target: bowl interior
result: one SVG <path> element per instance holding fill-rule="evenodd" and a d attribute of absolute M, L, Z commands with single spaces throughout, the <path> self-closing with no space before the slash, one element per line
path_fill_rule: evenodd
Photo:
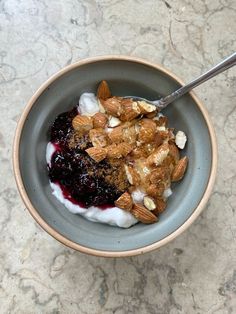
<path fill-rule="evenodd" d="M 48 140 L 48 130 L 57 115 L 69 109 L 76 104 L 81 93 L 86 92 L 95 92 L 99 82 L 104 79 L 108 81 L 114 95 L 137 95 L 151 99 L 155 99 L 160 95 L 165 95 L 179 87 L 178 83 L 171 77 L 160 70 L 144 64 L 133 61 L 121 60 L 102 60 L 81 65 L 68 71 L 47 86 L 34 103 L 23 126 L 20 141 L 19 158 L 20 170 L 25 190 L 30 201 L 40 216 L 54 229 L 68 239 L 85 247 L 100 250 L 114 251 L 118 252 L 141 248 L 159 241 L 172 233 L 182 225 L 191 215 L 198 205 L 205 191 L 209 178 L 212 160 L 211 141 L 207 125 L 200 110 L 191 96 L 187 95 L 172 104 L 163 112 L 169 119 L 170 126 L 183 131 L 187 134 L 188 140 L 187 146 L 182 153 L 190 158 L 187 172 L 183 180 L 173 186 L 173 194 L 168 200 L 167 210 L 161 215 L 158 223 L 150 225 L 138 224 L 128 229 L 122 229 L 102 224 L 90 222 L 78 215 L 71 214 L 52 194 L 48 179 L 45 157 L 46 147 Z"/>

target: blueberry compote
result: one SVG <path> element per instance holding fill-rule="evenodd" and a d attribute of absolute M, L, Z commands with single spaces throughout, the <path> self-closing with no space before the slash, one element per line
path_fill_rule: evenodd
<path fill-rule="evenodd" d="M 115 176 L 119 170 L 104 160 L 98 163 L 91 159 L 84 150 L 92 146 L 90 142 L 87 134 L 76 134 L 72 127 L 72 120 L 78 113 L 76 107 L 73 110 L 60 114 L 54 122 L 51 128 L 50 140 L 56 148 L 51 160 L 51 167 L 48 167 L 50 180 L 54 183 L 59 184 L 63 192 L 64 197 L 68 199 L 74 203 L 84 207 L 97 206 L 103 209 L 114 205 L 114 201 L 124 192 L 116 188 L 116 186 L 109 183 L 105 180 L 106 176 Z"/>

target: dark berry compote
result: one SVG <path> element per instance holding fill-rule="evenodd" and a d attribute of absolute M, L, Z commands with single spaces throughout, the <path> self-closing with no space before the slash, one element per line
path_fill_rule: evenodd
<path fill-rule="evenodd" d="M 104 160 L 98 163 L 93 160 L 84 150 L 92 146 L 87 133 L 82 134 L 75 131 L 72 126 L 72 119 L 78 114 L 76 106 L 70 111 L 60 114 L 55 120 L 50 131 L 50 140 L 56 149 L 51 158 L 51 164 L 48 168 L 50 181 L 60 186 L 64 197 L 71 201 L 72 203 L 80 205 L 82 207 L 96 206 L 104 209 L 114 205 L 114 202 L 126 189 L 120 189 L 108 179 L 116 176 L 120 172 L 119 165 L 111 165 L 108 161 Z"/>

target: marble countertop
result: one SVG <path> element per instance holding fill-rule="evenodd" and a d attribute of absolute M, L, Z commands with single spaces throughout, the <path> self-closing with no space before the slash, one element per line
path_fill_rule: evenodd
<path fill-rule="evenodd" d="M 119 259 L 97 258 L 78 253 L 63 246 L 42 230 L 33 220 L 21 201 L 14 181 L 11 161 L 12 143 L 17 121 L 26 103 L 35 90 L 51 75 L 63 67 L 81 58 L 106 54 L 123 54 L 141 57 L 162 64 L 187 82 L 236 50 L 236 0 L 178 0 L 99 0 L 69 0 L 27 0 L 2 0 L 0 4 L 0 160 L 0 227 L 1 233 L 0 256 L 0 313 L 78 313 L 113 314 L 132 313 L 138 314 L 193 313 L 236 313 L 236 162 L 235 158 L 236 144 L 236 69 L 231 69 L 196 89 L 196 93 L 204 102 L 211 115 L 217 134 L 219 149 L 219 164 L 217 181 L 211 198 L 204 212 L 190 228 L 174 241 L 159 250 L 138 257 Z"/>

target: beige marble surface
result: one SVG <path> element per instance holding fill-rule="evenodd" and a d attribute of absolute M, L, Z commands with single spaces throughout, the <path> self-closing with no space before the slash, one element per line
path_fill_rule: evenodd
<path fill-rule="evenodd" d="M 124 54 L 142 57 L 164 65 L 187 82 L 229 54 L 236 50 L 236 0 L 230 0 L 100 0 L 77 0 L 1 0 L 0 5 L 0 227 L 1 234 L 0 247 L 0 313 L 116 313 L 154 314 L 177 313 L 236 313 L 236 154 L 236 68 L 226 72 L 197 88 L 196 92 L 208 109 L 215 125 L 219 146 L 219 161 L 218 176 L 214 191 L 206 209 L 193 225 L 177 239 L 159 250 L 143 256 L 121 259 L 106 259 L 87 256 L 68 249 L 46 234 L 33 220 L 25 208 L 18 194 L 13 177 L 11 158 L 12 142 L 17 120 L 28 99 L 44 80 L 64 66 L 84 57 L 106 54 Z"/>

